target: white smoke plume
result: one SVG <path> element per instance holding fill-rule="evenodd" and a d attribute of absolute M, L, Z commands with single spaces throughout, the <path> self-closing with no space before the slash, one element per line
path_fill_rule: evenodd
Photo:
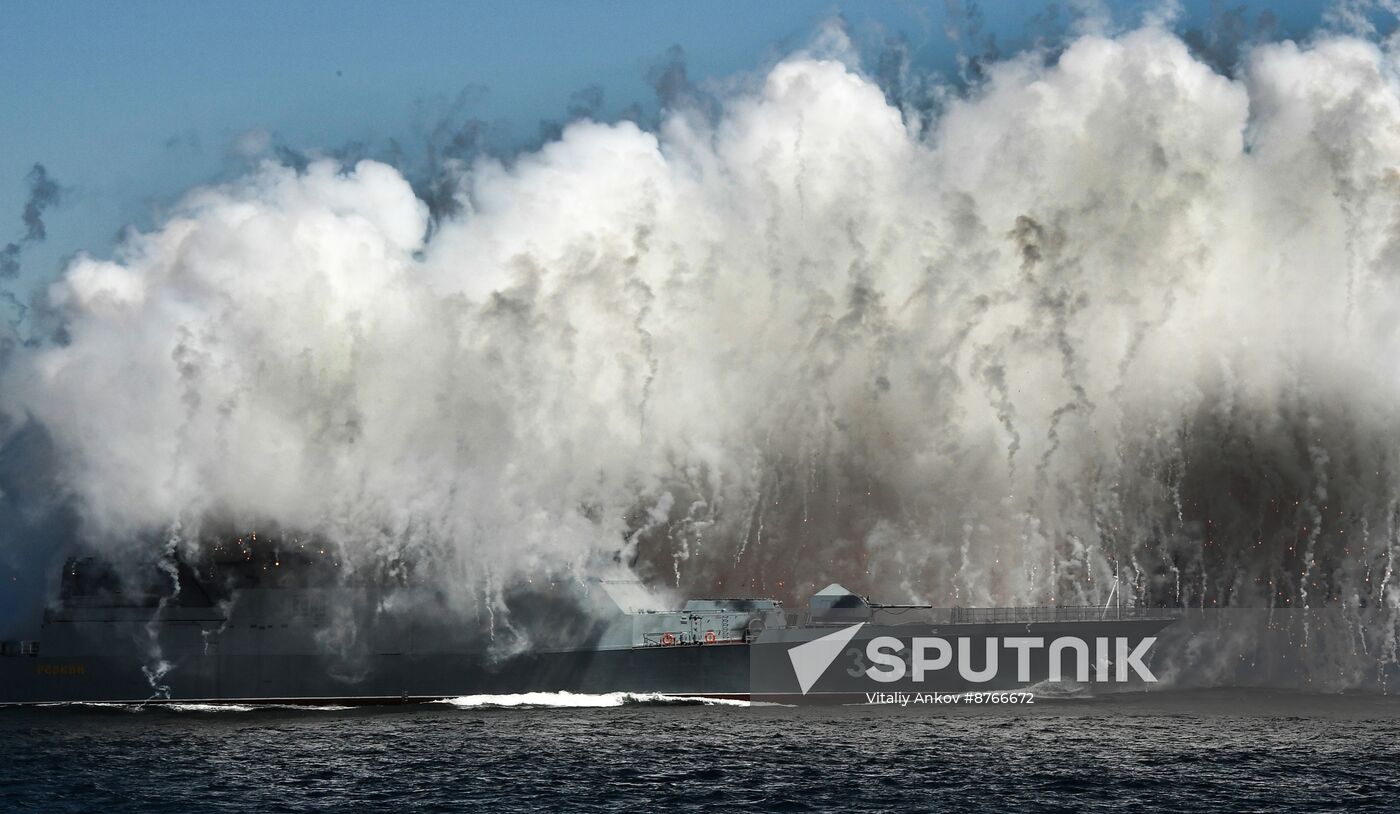
<path fill-rule="evenodd" d="M 580 120 L 536 152 L 461 168 L 457 215 L 429 229 L 428 209 L 397 171 L 383 164 L 314 162 L 303 173 L 270 163 L 240 182 L 197 190 L 154 232 L 130 236 L 112 261 L 79 256 L 50 291 L 70 341 L 18 354 L 0 384 L 6 412 L 35 417 L 51 433 L 89 544 L 108 553 L 158 545 L 163 529 L 219 522 L 310 531 L 334 542 L 349 563 L 400 563 L 471 596 L 541 573 L 583 573 L 616 555 L 650 581 L 705 593 L 797 595 L 834 579 L 887 598 L 950 604 L 1117 601 L 1287 605 L 1395 603 L 1400 421 L 1400 91 L 1394 54 L 1364 39 L 1338 37 L 1254 47 L 1233 80 L 1216 72 L 1160 26 L 1115 36 L 1084 34 L 1050 62 L 1039 52 L 981 65 L 983 80 L 923 124 L 902 115 L 834 33 L 721 98 L 716 115 L 673 109 L 656 132 Z"/>

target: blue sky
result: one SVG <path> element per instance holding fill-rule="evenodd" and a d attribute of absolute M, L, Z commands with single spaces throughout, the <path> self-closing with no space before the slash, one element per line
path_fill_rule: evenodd
<path fill-rule="evenodd" d="M 21 236 L 28 169 L 39 161 L 65 186 L 64 202 L 45 216 L 50 238 L 25 252 L 22 279 L 30 285 L 54 277 L 67 257 L 80 248 L 107 254 L 123 224 L 148 225 L 159 206 L 189 187 L 238 171 L 229 147 L 241 133 L 259 127 L 300 148 L 337 145 L 352 139 L 413 141 L 414 122 L 442 109 L 468 86 L 484 87 L 473 113 L 495 123 L 505 139 L 524 144 L 537 135 L 539 120 L 563 117 L 571 93 L 590 84 L 602 86 L 609 115 L 634 102 L 653 103 L 645 75 L 673 44 L 684 47 L 691 79 L 702 80 L 748 70 L 807 43 L 820 22 L 838 12 L 847 19 L 858 41 L 872 46 L 890 34 L 903 34 L 915 45 L 918 63 L 933 70 L 950 70 L 958 47 L 943 33 L 949 14 L 946 2 L 839 3 L 828 0 L 681 3 L 445 2 L 314 2 L 179 3 L 7 2 L 0 46 L 0 244 Z M 1045 10 L 1045 3 L 985 0 L 980 13 L 1004 53 L 1027 41 L 1028 19 Z M 1321 0 L 1272 5 L 1285 33 L 1298 37 L 1317 23 Z M 1183 28 L 1206 23 L 1214 10 L 1239 3 L 1187 2 Z M 1131 25 L 1147 2 L 1113 2 L 1116 20 Z M 1271 4 L 1251 3 L 1251 15 Z"/>

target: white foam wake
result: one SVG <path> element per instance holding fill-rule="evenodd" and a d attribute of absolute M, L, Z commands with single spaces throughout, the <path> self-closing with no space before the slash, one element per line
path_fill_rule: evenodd
<path fill-rule="evenodd" d="M 1028 686 L 1024 690 L 1030 692 L 1038 699 L 1052 700 L 1071 699 L 1088 699 L 1093 697 L 1088 684 L 1066 681 L 1052 681 L 1048 679 Z"/>
<path fill-rule="evenodd" d="M 563 692 L 534 692 L 514 694 L 472 695 L 443 699 L 432 703 L 445 703 L 461 709 L 548 708 L 603 708 L 633 705 L 708 705 L 749 706 L 749 702 L 741 700 L 646 693 L 619 692 L 595 694 Z"/>
<path fill-rule="evenodd" d="M 353 707 L 341 705 L 283 704 L 235 704 L 213 703 L 166 703 L 157 705 L 161 708 L 177 712 L 246 712 L 277 709 L 317 711 L 340 711 L 352 709 Z"/>

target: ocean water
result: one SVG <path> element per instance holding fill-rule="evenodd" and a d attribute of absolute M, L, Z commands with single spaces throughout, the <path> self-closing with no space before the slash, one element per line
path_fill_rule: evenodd
<path fill-rule="evenodd" d="M 71 811 L 638 811 L 1263 811 L 1400 811 L 1400 697 L 1328 696 L 1252 691 L 1204 691 L 1038 700 L 1029 706 L 797 707 L 681 704 L 662 697 L 529 695 L 461 698 L 444 703 L 382 708 L 144 707 L 72 706 L 0 709 L 0 810 Z"/>

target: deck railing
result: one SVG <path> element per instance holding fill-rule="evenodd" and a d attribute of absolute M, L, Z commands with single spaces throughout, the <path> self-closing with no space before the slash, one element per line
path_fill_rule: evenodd
<path fill-rule="evenodd" d="M 1169 619 L 1178 618 L 1184 611 L 1171 608 L 1080 606 L 965 607 L 938 608 L 917 606 L 887 606 L 872 606 L 869 616 L 856 609 L 844 609 L 840 612 L 814 615 L 807 609 L 786 612 L 788 626 L 843 626 L 863 621 L 879 624 L 1011 624 Z"/>
<path fill-rule="evenodd" d="M 1098 606 L 1029 606 L 1023 607 L 973 608 L 951 608 L 951 623 L 977 623 L 982 624 L 1015 623 L 1102 621 L 1109 621 L 1174 618 L 1177 613 L 1172 609 L 1165 608 Z"/>

